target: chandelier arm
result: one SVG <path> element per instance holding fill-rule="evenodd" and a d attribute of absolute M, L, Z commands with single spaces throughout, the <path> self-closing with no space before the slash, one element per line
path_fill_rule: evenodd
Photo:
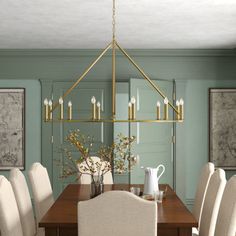
<path fill-rule="evenodd" d="M 116 42 L 116 43 L 117 46 L 120 50 L 128 59 L 136 68 L 143 76 L 152 86 L 161 96 L 165 99 L 166 96 L 164 94 L 153 82 L 145 73 L 135 62 L 121 46 Z M 179 113 L 172 103 L 168 102 L 168 103 L 173 109 L 178 115 Z"/>
<path fill-rule="evenodd" d="M 84 72 L 74 84 L 62 95 L 62 97 L 63 101 L 65 97 L 71 93 L 71 92 L 80 82 L 87 74 L 93 67 L 103 56 L 110 48 L 112 44 L 113 43 L 109 43 L 107 46 L 102 52 L 91 64 Z M 59 104 L 59 102 L 56 102 L 51 111 L 52 113 L 55 109 Z"/>
<path fill-rule="evenodd" d="M 63 122 L 72 123 L 106 123 L 140 123 L 182 123 L 183 121 L 183 119 L 179 120 L 175 119 L 171 120 L 164 120 L 166 119 L 158 120 L 140 120 L 142 119 L 134 120 L 124 120 L 106 119 L 97 120 L 87 119 L 81 119 L 67 120 L 69 119 L 59 120 L 56 119 L 52 121 L 54 122 L 58 122 L 59 123 Z"/>

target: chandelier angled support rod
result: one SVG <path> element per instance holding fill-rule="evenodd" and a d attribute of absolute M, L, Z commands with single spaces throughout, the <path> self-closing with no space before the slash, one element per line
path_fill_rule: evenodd
<path fill-rule="evenodd" d="M 166 96 L 163 93 L 153 82 L 145 73 L 136 63 L 128 54 L 116 41 L 116 44 L 119 49 L 128 59 L 134 66 L 142 75 L 152 86 L 160 95 L 161 96 L 162 96 L 164 100 Z M 172 103 L 168 102 L 168 103 L 173 109 L 178 115 L 179 113 Z"/>
<path fill-rule="evenodd" d="M 112 43 L 109 43 L 107 46 L 102 52 L 91 64 L 77 80 L 62 96 L 63 101 L 65 97 L 71 93 L 71 92 L 80 82 L 88 73 L 93 67 L 103 56 L 111 47 L 112 45 Z M 59 104 L 58 101 L 53 107 L 51 111 L 52 113 L 55 109 Z"/>

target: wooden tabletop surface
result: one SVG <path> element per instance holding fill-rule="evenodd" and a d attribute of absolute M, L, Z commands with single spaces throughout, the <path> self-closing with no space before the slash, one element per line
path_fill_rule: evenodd
<path fill-rule="evenodd" d="M 78 201 L 86 200 L 90 199 L 90 185 L 69 184 L 58 198 L 53 205 L 39 223 L 39 227 L 77 227 L 77 205 Z M 161 190 L 167 189 L 166 196 L 162 203 L 158 203 L 158 228 L 191 227 L 197 227 L 198 223 L 197 222 L 189 210 L 185 206 L 172 189 L 167 185 L 159 185 Z M 143 185 L 113 184 L 115 185 L 105 185 L 104 191 L 115 190 L 124 190 L 129 191 L 131 186 L 138 186 L 143 190 Z"/>

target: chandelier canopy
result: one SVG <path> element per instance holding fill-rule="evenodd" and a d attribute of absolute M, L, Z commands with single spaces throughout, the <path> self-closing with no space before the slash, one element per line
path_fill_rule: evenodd
<path fill-rule="evenodd" d="M 113 0 L 112 19 L 112 40 L 95 60 L 91 64 L 83 73 L 71 87 L 59 98 L 58 102 L 53 103 L 53 101 L 46 98 L 44 100 L 44 122 L 53 122 L 57 121 L 62 122 L 113 122 L 111 123 L 120 122 L 145 122 L 149 123 L 162 122 L 183 122 L 184 118 L 184 103 L 183 99 L 177 100 L 174 106 L 160 89 L 146 74 L 120 45 L 116 40 L 115 29 L 116 29 L 115 12 L 115 0 Z M 116 50 L 122 51 L 122 53 L 140 73 L 143 77 L 163 99 L 164 108 L 163 117 L 161 117 L 161 102 L 157 100 L 156 109 L 156 119 L 144 120 L 136 119 L 136 98 L 132 97 L 127 105 L 127 119 L 121 120 L 116 119 Z M 101 106 L 100 102 L 95 100 L 97 99 L 93 96 L 91 99 L 91 117 L 87 119 L 73 119 L 72 101 L 69 101 L 67 107 L 67 117 L 64 117 L 64 106 L 63 101 L 82 80 L 94 66 L 104 55 L 110 48 L 112 51 L 112 114 L 111 118 L 103 118 L 101 115 Z M 174 119 L 169 119 L 169 106 L 174 112 Z M 54 118 L 53 114 L 54 110 L 60 108 L 59 117 Z"/>

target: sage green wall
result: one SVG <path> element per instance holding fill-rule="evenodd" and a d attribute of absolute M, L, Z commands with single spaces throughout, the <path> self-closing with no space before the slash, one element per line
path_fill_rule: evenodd
<path fill-rule="evenodd" d="M 177 97 L 184 97 L 186 105 L 186 119 L 184 123 L 177 125 L 177 161 L 176 166 L 177 192 L 186 203 L 191 207 L 193 200 L 198 174 L 202 166 L 208 159 L 208 87 L 236 87 L 236 55 L 235 50 L 129 50 L 130 54 L 152 79 L 171 79 L 175 78 L 177 81 Z M 40 84 L 37 80 L 42 79 L 49 82 L 75 80 L 89 64 L 93 61 L 101 50 L 0 50 L 0 86 L 14 87 L 19 86 L 26 88 L 26 165 L 27 169 L 31 163 L 41 159 L 40 152 L 41 147 L 40 145 L 41 135 L 40 131 L 41 121 L 40 111 L 41 107 Z M 109 52 L 87 76 L 86 81 L 110 81 L 111 75 L 111 58 Z M 117 79 L 120 81 L 127 81 L 131 78 L 139 78 L 140 76 L 136 70 L 122 57 L 118 53 L 117 64 Z M 46 138 L 42 136 L 42 141 Z"/>
<path fill-rule="evenodd" d="M 27 173 L 32 163 L 37 162 L 41 162 L 41 91 L 40 84 L 38 80 L 26 80 L 22 79 L 6 80 L 1 76 L 0 83 L 1 88 L 7 87 L 7 88 L 11 87 L 18 88 L 25 88 L 25 169 L 24 173 L 27 177 Z M 0 171 L 0 175 L 4 175 L 8 177 L 10 171 Z"/>
<path fill-rule="evenodd" d="M 185 85 L 185 122 L 184 127 L 178 127 L 178 138 L 177 143 L 181 138 L 183 134 L 181 142 L 184 140 L 184 145 L 177 145 L 177 161 L 180 154 L 179 152 L 181 152 L 185 158 L 184 160 L 182 171 L 185 171 L 185 176 L 188 178 L 185 178 L 185 199 L 187 204 L 191 207 L 193 203 L 194 195 L 200 169 L 208 160 L 208 143 L 209 139 L 208 118 L 208 88 L 236 88 L 236 80 L 229 80 L 228 81 L 226 77 L 225 80 L 189 80 Z M 236 171 L 226 171 L 227 179 L 228 179 L 234 174 L 236 174 Z"/>

